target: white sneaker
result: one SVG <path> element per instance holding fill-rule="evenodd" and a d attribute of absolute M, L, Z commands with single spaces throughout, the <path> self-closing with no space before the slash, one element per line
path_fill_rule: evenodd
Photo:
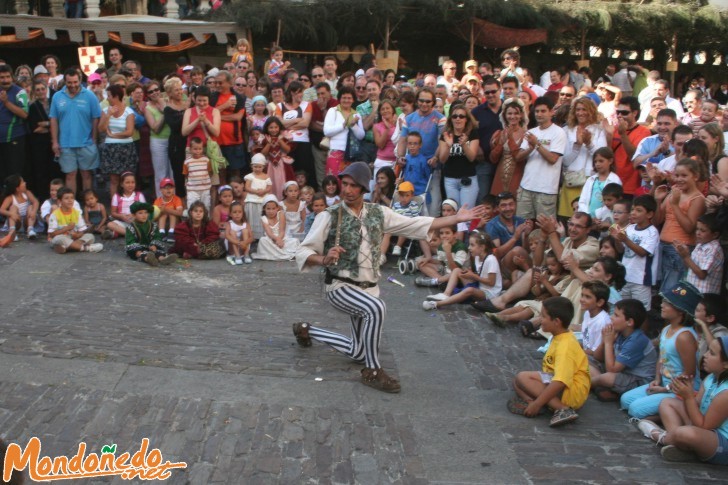
<path fill-rule="evenodd" d="M 241 258 L 235 258 L 235 264 L 238 265 L 243 265 L 243 259 Z"/>
<path fill-rule="evenodd" d="M 31 240 L 35 240 L 37 237 L 37 235 L 35 231 L 31 228 L 28 232 L 27 237 Z"/>
<path fill-rule="evenodd" d="M 442 292 L 437 294 L 429 295 L 426 298 L 426 300 L 435 301 L 441 301 L 445 300 L 450 297 Z"/>
<path fill-rule="evenodd" d="M 233 256 L 228 256 L 226 259 L 228 263 L 234 266 L 236 265 L 235 257 Z"/>
<path fill-rule="evenodd" d="M 437 309 L 437 303 L 434 301 L 424 301 L 422 305 L 424 311 L 434 310 Z"/>
<path fill-rule="evenodd" d="M 253 263 L 253 259 L 249 256 L 245 256 L 244 259 L 244 263 L 247 264 L 251 264 Z"/>
<path fill-rule="evenodd" d="M 395 246 L 392 251 L 392 255 L 395 256 L 400 256 L 402 253 L 402 248 L 399 246 Z"/>
<path fill-rule="evenodd" d="M 91 253 L 94 253 L 99 252 L 103 250 L 103 244 L 99 243 L 93 243 L 87 246 L 87 251 Z"/>
<path fill-rule="evenodd" d="M 659 443 L 666 431 L 662 428 L 653 422 L 645 419 L 641 419 L 637 424 L 638 429 L 640 430 L 645 437 Z"/>

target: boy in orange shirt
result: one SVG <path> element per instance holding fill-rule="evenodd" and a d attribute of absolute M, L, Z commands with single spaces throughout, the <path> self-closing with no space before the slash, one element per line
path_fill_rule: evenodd
<path fill-rule="evenodd" d="M 163 240 L 169 242 L 174 240 L 174 229 L 178 222 L 180 222 L 183 215 L 184 207 L 181 198 L 175 194 L 175 185 L 173 180 L 169 178 L 165 178 L 160 182 L 161 196 L 154 201 L 154 206 L 159 208 L 159 215 L 157 221 L 160 234 Z M 169 227 L 168 232 L 165 228 Z"/>

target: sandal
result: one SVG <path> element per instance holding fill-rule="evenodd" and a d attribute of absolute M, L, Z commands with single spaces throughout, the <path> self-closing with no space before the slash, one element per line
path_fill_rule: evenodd
<path fill-rule="evenodd" d="M 310 326 L 310 324 L 306 322 L 297 322 L 292 325 L 293 333 L 296 338 L 298 344 L 303 347 L 309 347 L 312 345 L 312 341 L 308 333 Z"/>
<path fill-rule="evenodd" d="M 396 379 L 389 377 L 383 369 L 365 368 L 361 370 L 361 382 L 366 385 L 375 389 L 390 393 L 399 393 L 401 389 L 399 382 Z"/>
<path fill-rule="evenodd" d="M 498 317 L 497 313 L 487 312 L 483 314 L 495 325 L 501 328 L 506 328 L 506 322 L 499 317 Z"/>
<path fill-rule="evenodd" d="M 529 404 L 529 403 L 518 396 L 513 396 L 507 403 L 507 410 L 513 414 L 520 415 L 524 415 L 525 411 Z"/>

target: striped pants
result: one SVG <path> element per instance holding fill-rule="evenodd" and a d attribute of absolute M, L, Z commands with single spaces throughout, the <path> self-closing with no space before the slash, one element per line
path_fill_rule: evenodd
<path fill-rule="evenodd" d="M 334 290 L 327 292 L 327 298 L 334 307 L 350 315 L 352 328 L 351 338 L 334 332 L 311 326 L 308 333 L 311 338 L 328 345 L 359 363 L 365 364 L 369 368 L 381 368 L 378 358 L 382 327 L 386 311 L 386 307 L 384 301 L 367 293 L 360 289 L 352 286 L 343 286 Z"/>

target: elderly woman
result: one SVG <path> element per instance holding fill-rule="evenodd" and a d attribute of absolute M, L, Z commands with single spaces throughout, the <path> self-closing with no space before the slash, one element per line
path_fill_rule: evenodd
<path fill-rule="evenodd" d="M 182 174 L 185 157 L 185 152 L 187 137 L 182 134 L 182 126 L 185 113 L 189 105 L 187 101 L 184 97 L 182 82 L 179 78 L 173 77 L 165 82 L 164 87 L 167 98 L 167 103 L 163 110 L 165 124 L 169 127 L 170 131 L 168 142 L 168 154 L 171 166 L 177 194 L 181 197 L 185 197 L 186 193 L 183 173 Z"/>
<path fill-rule="evenodd" d="M 162 95 L 160 82 L 153 80 L 144 86 L 144 91 L 148 101 L 144 116 L 150 131 L 149 136 L 149 142 L 155 181 L 154 185 L 157 197 L 161 196 L 160 182 L 165 178 L 172 178 L 173 174 L 169 158 L 168 152 L 170 132 L 170 128 L 165 122 L 163 113 L 166 106 L 166 103 Z"/>
<path fill-rule="evenodd" d="M 98 126 L 99 131 L 106 134 L 105 142 L 101 146 L 101 158 L 100 171 L 110 176 L 110 197 L 117 193 L 120 174 L 127 172 L 137 173 L 138 159 L 132 136 L 134 132 L 134 111 L 124 103 L 125 91 L 123 87 L 118 85 L 111 85 L 107 90 L 107 99 L 109 106 L 103 110 Z"/>
<path fill-rule="evenodd" d="M 606 146 L 606 132 L 598 120 L 597 108 L 592 100 L 587 97 L 579 97 L 572 102 L 565 129 L 567 137 L 566 149 L 562 159 L 563 175 L 563 185 L 560 192 L 558 215 L 570 218 L 573 213 L 571 202 L 580 196 L 582 188 L 587 178 L 594 173 L 592 162 L 594 151 Z"/>
<path fill-rule="evenodd" d="M 470 208 L 475 207 L 479 190 L 474 163 L 479 147 L 479 138 L 474 118 L 463 104 L 457 104 L 451 107 L 444 131 L 440 138 L 436 156 L 443 167 L 444 185 L 447 197 L 453 200 L 460 206 L 466 205 Z"/>
<path fill-rule="evenodd" d="M 525 136 L 527 123 L 527 115 L 523 102 L 519 99 L 510 98 L 503 103 L 500 118 L 501 124 L 504 128 L 495 132 L 491 139 L 490 162 L 497 165 L 491 189 L 491 194 L 496 195 L 506 191 L 515 194 L 518 189 L 524 171 L 525 163 L 517 163 L 514 157 L 520 146 Z"/>
<path fill-rule="evenodd" d="M 310 103 L 302 100 L 304 88 L 303 84 L 297 81 L 292 81 L 286 90 L 284 102 L 276 105 L 276 116 L 282 121 L 284 126 L 290 135 L 290 140 L 295 143 L 289 155 L 294 159 L 294 169 L 299 170 L 304 170 L 310 184 L 315 185 L 315 169 L 308 128 L 311 122 L 313 108 Z"/>

